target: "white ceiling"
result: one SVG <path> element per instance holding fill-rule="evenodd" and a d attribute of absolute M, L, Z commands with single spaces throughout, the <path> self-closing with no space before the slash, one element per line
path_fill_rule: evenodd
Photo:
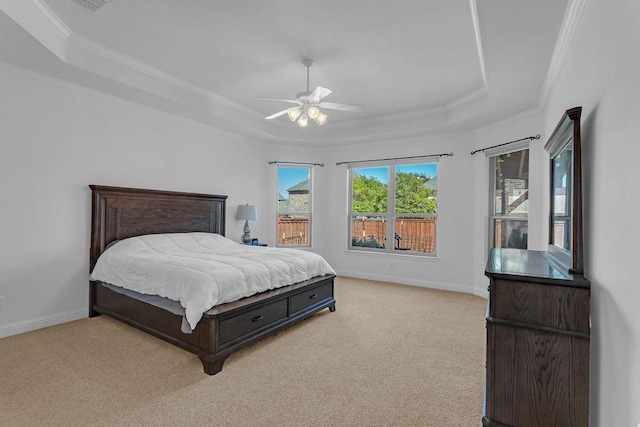
<path fill-rule="evenodd" d="M 0 61 L 219 127 L 227 131 L 275 143 L 343 144 L 436 133 L 471 130 L 537 108 L 553 74 L 549 71 L 568 0 L 331 0 L 319 1 L 297 0 L 191 0 L 116 0 L 98 13 L 89 12 L 70 0 L 2 0 L 0 8 Z M 284 103 L 258 100 L 254 97 L 293 98 L 306 87 L 306 73 L 301 61 L 306 57 L 316 61 L 310 72 L 311 90 L 320 85 L 334 91 L 323 100 L 365 105 L 364 114 L 329 110 L 329 124 L 300 130 L 284 116 L 267 122 L 263 117 L 291 106 Z"/>

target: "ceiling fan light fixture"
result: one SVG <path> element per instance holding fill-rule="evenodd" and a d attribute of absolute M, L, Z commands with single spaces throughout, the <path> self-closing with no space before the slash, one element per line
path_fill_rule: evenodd
<path fill-rule="evenodd" d="M 300 127 L 304 127 L 303 128 L 308 126 L 308 118 L 307 114 L 303 114 L 305 113 L 301 114 L 297 121 L 297 123 Z"/>
<path fill-rule="evenodd" d="M 288 115 L 289 119 L 293 122 L 295 122 L 302 113 L 302 111 L 298 109 L 294 110 L 292 110 L 288 111 Z"/>
<path fill-rule="evenodd" d="M 327 115 L 319 111 L 318 115 L 314 119 L 317 125 L 321 126 L 327 123 Z"/>
<path fill-rule="evenodd" d="M 331 102 L 321 102 L 321 100 L 333 92 L 330 89 L 319 86 L 312 92 L 309 88 L 309 69 L 313 64 L 312 59 L 304 59 L 303 64 L 306 70 L 306 91 L 296 94 L 296 99 L 262 98 L 255 98 L 264 100 L 285 102 L 298 105 L 280 111 L 264 118 L 270 120 L 286 115 L 289 119 L 300 127 L 305 128 L 309 125 L 309 119 L 312 119 L 319 127 L 327 123 L 327 115 L 320 109 L 339 110 L 357 112 L 363 112 L 363 106 Z M 103 1 L 112 1 L 110 0 L 100 0 Z"/>
<path fill-rule="evenodd" d="M 316 119 L 320 113 L 320 111 L 317 107 L 313 106 L 310 106 L 307 111 L 308 117 L 312 119 Z"/>

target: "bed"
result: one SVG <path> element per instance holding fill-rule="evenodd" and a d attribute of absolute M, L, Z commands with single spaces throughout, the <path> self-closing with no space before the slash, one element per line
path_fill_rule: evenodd
<path fill-rule="evenodd" d="M 128 291 L 124 292 L 109 284 L 90 279 L 89 317 L 105 314 L 198 355 L 206 374 L 213 375 L 221 371 L 225 360 L 232 354 L 246 346 L 284 329 L 326 308 L 335 312 L 334 283 L 335 274 L 327 274 L 216 306 L 205 312 L 191 333 L 183 332 L 183 316 L 159 303 L 160 297 L 156 300 Z M 99 257 L 112 242 L 136 236 L 165 233 L 185 233 L 192 232 L 215 233 L 224 236 L 225 226 L 226 196 L 89 185 L 92 193 L 91 245 L 90 250 L 90 272 L 94 269 Z"/>

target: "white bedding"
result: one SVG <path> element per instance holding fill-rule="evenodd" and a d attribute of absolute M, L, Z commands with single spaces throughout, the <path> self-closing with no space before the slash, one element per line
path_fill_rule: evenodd
<path fill-rule="evenodd" d="M 253 246 L 240 244 L 217 234 L 205 233 L 177 233 L 138 236 L 120 241 L 107 249 L 99 258 L 90 279 L 108 283 L 144 294 L 157 295 L 177 301 L 185 308 L 185 318 L 193 330 L 205 311 L 216 305 L 237 300 L 257 293 L 303 281 L 318 276 L 336 273 L 320 255 L 301 250 Z"/>

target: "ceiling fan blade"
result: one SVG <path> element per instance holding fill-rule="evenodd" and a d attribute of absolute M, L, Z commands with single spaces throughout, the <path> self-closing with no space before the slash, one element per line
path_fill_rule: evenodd
<path fill-rule="evenodd" d="M 278 101 L 292 103 L 299 105 L 299 106 L 303 104 L 301 102 L 297 100 L 285 99 L 267 98 L 261 97 L 257 97 L 254 99 L 263 100 L 274 101 Z"/>
<path fill-rule="evenodd" d="M 360 105 L 349 104 L 345 104 L 329 102 L 321 102 L 317 105 L 322 108 L 354 112 L 364 112 L 364 106 Z"/>
<path fill-rule="evenodd" d="M 290 111 L 299 109 L 299 107 L 293 107 L 286 109 L 271 115 L 264 118 L 268 120 L 273 119 L 288 113 Z"/>
<path fill-rule="evenodd" d="M 319 100 L 323 98 L 333 92 L 329 89 L 321 87 L 318 87 L 309 95 L 308 99 L 311 103 L 315 103 L 321 101 Z"/>

